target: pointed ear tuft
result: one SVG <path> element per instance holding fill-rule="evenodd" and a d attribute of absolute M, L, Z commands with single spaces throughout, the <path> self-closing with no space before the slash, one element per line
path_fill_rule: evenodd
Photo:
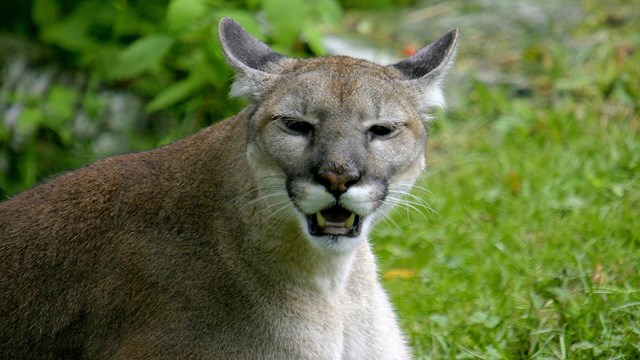
<path fill-rule="evenodd" d="M 219 22 L 219 36 L 223 51 L 228 62 L 234 69 L 236 73 L 236 80 L 232 88 L 232 95 L 253 98 L 258 97 L 266 88 L 271 79 L 277 76 L 271 69 L 272 65 L 286 58 L 286 57 L 274 51 L 268 46 L 257 39 L 248 33 L 235 21 L 230 18 L 226 17 Z"/>
<path fill-rule="evenodd" d="M 268 46 L 257 39 L 245 31 L 237 22 L 230 18 L 226 17 L 219 22 L 219 36 L 225 54 L 231 65 L 235 67 L 255 69 L 255 70 L 266 71 L 266 66 L 272 62 L 276 62 L 285 57 L 274 51 Z"/>
<path fill-rule="evenodd" d="M 454 61 L 458 42 L 459 30 L 456 28 L 448 32 L 439 39 L 421 50 L 412 56 L 395 64 L 389 65 L 403 74 L 407 79 L 402 81 L 419 95 L 418 106 L 426 113 L 429 108 L 445 106 L 444 96 L 440 86 L 444 77 Z"/>
<path fill-rule="evenodd" d="M 459 29 L 455 27 L 433 43 L 422 49 L 412 56 L 404 60 L 390 66 L 398 70 L 410 79 L 416 79 L 425 78 L 433 80 L 443 76 L 454 61 L 458 41 Z"/>

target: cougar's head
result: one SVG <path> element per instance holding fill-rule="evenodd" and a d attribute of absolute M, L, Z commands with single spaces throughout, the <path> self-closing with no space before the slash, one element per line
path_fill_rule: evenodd
<path fill-rule="evenodd" d="M 219 32 L 226 58 L 237 73 L 232 94 L 249 98 L 248 161 L 262 195 L 264 216 L 273 216 L 275 222 L 283 216 L 296 218 L 310 242 L 323 250 L 342 253 L 350 251 L 365 238 L 372 225 L 386 213 L 412 185 L 424 167 L 426 135 L 425 124 L 430 109 L 444 104 L 439 84 L 453 61 L 458 32 L 453 30 L 411 57 L 393 65 L 381 66 L 365 61 L 340 56 L 305 59 L 292 59 L 279 54 L 247 33 L 233 20 L 226 18 L 221 21 Z"/>

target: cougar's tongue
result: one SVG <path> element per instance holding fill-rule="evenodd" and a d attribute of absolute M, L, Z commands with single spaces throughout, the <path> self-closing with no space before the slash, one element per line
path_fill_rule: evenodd
<path fill-rule="evenodd" d="M 333 207 L 323 210 L 309 217 L 310 227 L 311 233 L 315 235 L 341 235 L 356 236 L 359 232 L 359 217 L 354 213 L 346 209 L 339 206 L 333 206 Z"/>

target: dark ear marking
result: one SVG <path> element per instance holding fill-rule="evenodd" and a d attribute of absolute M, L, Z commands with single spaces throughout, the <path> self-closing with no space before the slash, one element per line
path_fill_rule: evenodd
<path fill-rule="evenodd" d="M 426 77 L 430 79 L 435 79 L 442 75 L 453 62 L 460 30 L 456 28 L 451 30 L 434 42 L 421 50 L 412 56 L 408 58 L 390 66 L 398 70 L 409 79 L 418 79 Z"/>

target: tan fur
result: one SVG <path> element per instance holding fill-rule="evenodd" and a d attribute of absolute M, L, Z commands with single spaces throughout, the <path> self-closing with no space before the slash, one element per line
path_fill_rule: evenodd
<path fill-rule="evenodd" d="M 425 103 L 416 89 L 437 86 L 432 78 L 419 85 L 419 79 L 447 68 L 455 48 L 455 36 L 447 43 L 438 67 L 416 77 L 408 76 L 406 69 L 380 66 L 344 57 L 297 60 L 277 56 L 242 30 L 228 18 L 221 23 L 221 39 L 230 63 L 239 74 L 234 91 L 251 99 L 250 105 L 238 115 L 173 144 L 155 150 L 105 159 L 54 179 L 0 204 L 0 353 L 4 359 L 47 358 L 130 359 L 153 358 L 258 359 L 405 359 L 410 357 L 385 294 L 377 280 L 375 262 L 365 235 L 393 204 L 387 199 L 395 189 L 406 191 L 423 167 L 426 136 L 422 122 Z M 362 233 L 356 236 L 310 235 L 304 217 L 338 203 L 362 218 Z M 352 171 L 359 175 L 347 192 L 336 198 L 316 180 L 326 171 L 339 177 Z M 403 124 L 394 137 L 375 139 L 367 129 L 393 115 Z M 313 124 L 311 136 L 292 134 L 278 118 L 283 112 Z M 268 62 L 252 63 L 261 56 L 270 57 Z"/>

